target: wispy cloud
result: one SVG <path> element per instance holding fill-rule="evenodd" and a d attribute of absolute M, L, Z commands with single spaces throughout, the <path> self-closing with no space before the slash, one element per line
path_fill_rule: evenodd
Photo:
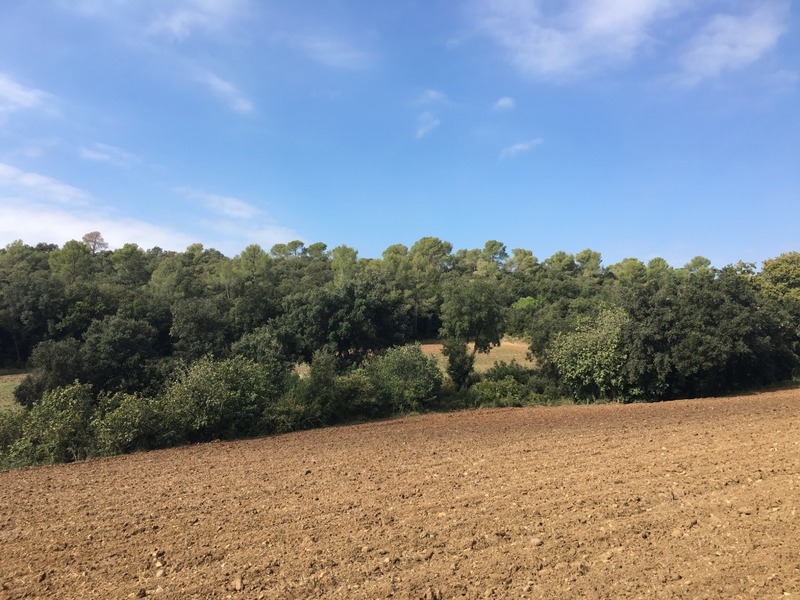
<path fill-rule="evenodd" d="M 417 139 L 421 139 L 427 135 L 440 125 L 440 121 L 433 113 L 426 111 L 419 115 L 417 119 L 416 136 Z"/>
<path fill-rule="evenodd" d="M 682 73 L 680 80 L 687 85 L 694 85 L 706 79 L 715 77 L 727 71 L 737 70 L 755 63 L 773 48 L 785 30 L 786 4 L 763 4 L 749 15 L 737 16 L 722 14 L 714 17 L 689 43 L 681 59 Z"/>
<path fill-rule="evenodd" d="M 5 74 L 0 73 L 0 124 L 5 114 L 6 115 L 20 110 L 40 107 L 48 94 L 40 90 L 26 87 Z"/>
<path fill-rule="evenodd" d="M 356 47 L 347 39 L 340 37 L 324 35 L 310 35 L 308 36 L 298 36 L 292 39 L 289 43 L 302 51 L 311 59 L 326 66 L 339 69 L 358 70 L 368 68 L 375 62 L 372 55 Z"/>
<path fill-rule="evenodd" d="M 117 147 L 100 143 L 94 143 L 87 146 L 81 147 L 78 152 L 81 158 L 86 160 L 109 163 L 118 166 L 127 168 L 140 161 L 136 155 L 127 152 Z"/>
<path fill-rule="evenodd" d="M 532 0 L 475 0 L 477 29 L 492 39 L 504 50 L 512 63 L 525 73 L 539 77 L 548 78 L 570 76 L 600 64 L 623 62 L 630 59 L 650 41 L 650 30 L 657 21 L 675 13 L 683 3 L 678 0 L 588 0 L 549 4 Z M 545 6 L 558 6 L 556 10 L 545 10 Z"/>
<path fill-rule="evenodd" d="M 449 102 L 448 96 L 442 91 L 434 89 L 425 89 L 420 95 L 417 100 L 417 104 L 425 105 L 434 104 L 441 104 Z"/>
<path fill-rule="evenodd" d="M 509 158 L 513 158 L 522 153 L 529 151 L 543 143 L 542 138 L 535 138 L 533 139 L 517 143 L 516 143 L 505 148 L 501 151 L 499 157 L 501 161 Z"/>
<path fill-rule="evenodd" d="M 201 72 L 197 77 L 197 81 L 203 84 L 216 95 L 224 100 L 232 110 L 241 114 L 251 114 L 254 110 L 254 105 L 238 88 L 229 82 L 215 74 L 209 71 Z"/>
<path fill-rule="evenodd" d="M 47 176 L 32 172 L 25 172 L 11 165 L 4 163 L 0 163 L 0 193 L 15 195 L 22 194 L 29 197 L 49 201 L 53 201 L 66 204 L 82 203 L 89 197 L 85 192 L 77 188 Z"/>
<path fill-rule="evenodd" d="M 515 108 L 516 104 L 515 100 L 510 97 L 505 96 L 498 99 L 493 105 L 493 110 L 499 111 L 510 110 Z"/>
<path fill-rule="evenodd" d="M 255 217 L 261 212 L 258 208 L 247 202 L 238 198 L 209 193 L 190 188 L 182 187 L 175 190 L 188 199 L 200 201 L 207 209 L 224 216 L 242 219 L 249 219 Z"/>
<path fill-rule="evenodd" d="M 171 2 L 172 7 L 166 10 L 162 9 L 150 22 L 146 30 L 148 35 L 165 36 L 174 40 L 181 41 L 189 37 L 198 31 L 205 31 L 222 30 L 232 21 L 244 15 L 248 4 L 245 0 L 179 0 Z"/>
<path fill-rule="evenodd" d="M 302 238 L 297 232 L 290 228 L 279 225 L 263 210 L 246 201 L 239 198 L 205 192 L 194 188 L 183 187 L 175 190 L 189 200 L 200 203 L 212 216 L 201 216 L 195 224 L 207 232 L 204 238 L 209 240 L 212 246 L 229 255 L 237 254 L 250 243 L 257 243 L 267 248 L 276 243 Z"/>

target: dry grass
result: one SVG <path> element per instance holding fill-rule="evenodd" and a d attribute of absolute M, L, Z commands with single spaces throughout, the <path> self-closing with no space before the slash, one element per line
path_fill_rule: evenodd
<path fill-rule="evenodd" d="M 0 374 L 0 410 L 8 408 L 19 407 L 13 396 L 13 392 L 22 380 L 26 377 L 26 373 L 17 373 L 13 374 Z"/>
<path fill-rule="evenodd" d="M 502 339 L 501 345 L 492 349 L 488 354 L 480 353 L 476 354 L 475 369 L 478 372 L 484 372 L 491 368 L 495 362 L 500 361 L 510 362 L 514 360 L 526 366 L 533 366 L 534 363 L 528 359 L 527 354 L 529 350 L 529 346 L 526 342 L 511 338 Z M 441 370 L 445 372 L 447 365 L 447 359 L 442 353 L 442 344 L 438 342 L 422 343 L 422 350 L 424 353 L 435 357 Z M 470 351 L 474 344 L 470 344 Z"/>

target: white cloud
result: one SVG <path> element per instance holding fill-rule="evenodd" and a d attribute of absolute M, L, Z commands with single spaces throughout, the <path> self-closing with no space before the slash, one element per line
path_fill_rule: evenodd
<path fill-rule="evenodd" d="M 420 114 L 417 119 L 416 138 L 419 139 L 423 138 L 440 125 L 440 120 L 430 112 L 427 111 Z"/>
<path fill-rule="evenodd" d="M 139 161 L 138 157 L 117 147 L 100 143 L 94 143 L 90 145 L 80 148 L 78 152 L 81 158 L 92 161 L 105 162 L 122 167 L 128 167 Z"/>
<path fill-rule="evenodd" d="M 200 225 L 209 231 L 209 245 L 229 256 L 233 256 L 239 253 L 250 244 L 255 243 L 266 249 L 278 243 L 285 243 L 297 239 L 304 239 L 302 235 L 290 228 L 283 227 L 270 222 L 244 224 L 240 221 L 220 220 L 201 221 Z"/>
<path fill-rule="evenodd" d="M 431 89 L 427 89 L 421 94 L 417 100 L 417 104 L 440 104 L 449 102 L 448 96 L 439 90 Z"/>
<path fill-rule="evenodd" d="M 73 203 L 84 203 L 88 197 L 84 191 L 44 175 L 32 172 L 25 172 L 5 163 L 0 163 L 0 193 L 17 194 L 22 193 L 27 196 L 46 201 L 53 201 L 66 204 Z"/>
<path fill-rule="evenodd" d="M 595 66 L 628 61 L 650 41 L 649 31 L 656 22 L 675 13 L 682 0 L 571 0 L 567 2 L 550 4 L 533 0 L 476 0 L 476 27 L 505 50 L 511 62 L 524 72 L 537 77 L 561 77 L 575 74 Z M 557 10 L 545 10 L 544 6 L 558 6 Z"/>
<path fill-rule="evenodd" d="M 47 94 L 40 90 L 29 88 L 21 84 L 4 74 L 0 73 L 0 120 L 5 115 L 21 110 L 39 107 L 42 105 Z"/>
<path fill-rule="evenodd" d="M 540 138 L 535 138 L 533 139 L 517 143 L 507 147 L 502 150 L 499 157 L 502 160 L 509 158 L 512 158 L 524 152 L 529 151 L 537 146 L 541 145 L 544 141 Z"/>
<path fill-rule="evenodd" d="M 373 56 L 355 47 L 348 41 L 341 38 L 322 35 L 292 37 L 289 41 L 290 45 L 297 47 L 313 60 L 326 66 L 334 68 L 356 70 L 368 68 L 373 64 Z"/>
<path fill-rule="evenodd" d="M 241 219 L 250 219 L 258 215 L 261 211 L 256 207 L 238 198 L 208 193 L 190 188 L 183 187 L 176 190 L 186 198 L 199 201 L 210 210 L 225 216 Z"/>
<path fill-rule="evenodd" d="M 175 0 L 158 4 L 159 7 L 172 5 L 171 10 L 159 12 L 157 16 L 151 20 L 146 30 L 147 34 L 156 36 L 162 35 L 175 40 L 181 41 L 189 37 L 198 31 L 210 31 L 224 29 L 231 21 L 244 15 L 246 11 L 247 2 L 243 0 Z"/>
<path fill-rule="evenodd" d="M 505 96 L 500 98 L 495 102 L 493 106 L 493 110 L 499 111 L 508 110 L 515 108 L 516 104 L 515 100 L 510 97 Z"/>
<path fill-rule="evenodd" d="M 682 71 L 681 82 L 687 85 L 694 85 L 706 79 L 715 77 L 725 72 L 743 68 L 756 62 L 774 47 L 785 30 L 785 5 L 767 4 L 759 7 L 751 14 L 742 16 L 716 15 L 689 43 L 681 59 Z"/>
<path fill-rule="evenodd" d="M 213 73 L 209 71 L 205 71 L 197 76 L 197 81 L 203 84 L 215 94 L 225 100 L 231 109 L 241 114 L 248 114 L 253 112 L 254 108 L 253 103 L 232 84 Z"/>
<path fill-rule="evenodd" d="M 120 247 L 126 243 L 136 243 L 145 248 L 159 246 L 168 249 L 181 250 L 194 241 L 182 233 L 169 228 L 134 219 L 125 218 L 115 219 L 97 210 L 87 209 L 78 211 L 65 209 L 42 203 L 32 203 L 25 198 L 0 196 L 0 245 L 5 245 L 15 240 L 20 239 L 29 244 L 44 242 L 62 244 L 67 241 L 80 238 L 89 231 L 99 231 L 112 248 Z"/>
<path fill-rule="evenodd" d="M 208 193 L 196 189 L 183 187 L 176 190 L 187 199 L 200 202 L 207 210 L 214 214 L 212 218 L 202 217 L 194 224 L 207 232 L 203 237 L 208 240 L 210 245 L 228 255 L 232 256 L 240 252 L 250 243 L 258 243 L 263 247 L 268 248 L 275 244 L 303 238 L 293 229 L 278 225 L 261 209 L 243 200 L 234 197 Z"/>

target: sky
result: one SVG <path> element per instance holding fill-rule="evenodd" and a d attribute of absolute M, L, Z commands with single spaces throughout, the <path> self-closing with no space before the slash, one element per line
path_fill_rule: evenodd
<path fill-rule="evenodd" d="M 364 257 L 379 257 L 386 247 L 434 235 L 460 248 L 480 248 L 490 238 L 545 258 L 560 250 L 574 253 L 588 247 L 601 253 L 606 265 L 632 256 L 646 261 L 659 255 L 677 267 L 700 254 L 719 267 L 742 260 L 755 263 L 800 248 L 800 7 L 784 0 L 394 0 L 41 0 L 0 3 L 0 247 L 15 241 L 60 243 L 99 230 L 113 249 L 129 242 L 179 251 L 196 241 L 233 257 L 254 242 L 265 248 L 291 240 L 353 246 Z"/>

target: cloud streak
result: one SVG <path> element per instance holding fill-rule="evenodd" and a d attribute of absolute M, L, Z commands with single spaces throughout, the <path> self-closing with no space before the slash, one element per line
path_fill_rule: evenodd
<path fill-rule="evenodd" d="M 120 167 L 127 168 L 140 161 L 140 158 L 117 147 L 101 143 L 94 143 L 88 146 L 81 147 L 78 152 L 80 157 L 86 160 L 98 162 L 104 162 Z"/>
<path fill-rule="evenodd" d="M 510 61 L 524 73 L 541 78 L 554 78 L 574 75 L 598 65 L 623 62 L 630 59 L 650 41 L 649 31 L 655 22 L 674 13 L 678 8 L 679 0 L 588 0 L 557 3 L 558 11 L 544 10 L 543 3 L 532 0 L 477 0 L 476 5 L 476 23 L 479 31 L 493 40 L 505 51 Z"/>
<path fill-rule="evenodd" d="M 513 144 L 501 150 L 499 157 L 502 160 L 513 158 L 522 153 L 527 152 L 542 144 L 543 140 L 540 138 L 535 138 L 533 139 Z"/>
<path fill-rule="evenodd" d="M 727 71 L 742 69 L 756 62 L 774 47 L 785 30 L 785 5 L 762 5 L 750 14 L 742 16 L 724 15 L 717 15 L 691 40 L 681 58 L 682 73 L 681 82 L 690 86 L 695 85 L 704 80 L 716 77 Z"/>
<path fill-rule="evenodd" d="M 245 115 L 252 113 L 254 110 L 254 105 L 238 88 L 226 80 L 209 71 L 201 72 L 197 77 L 197 81 L 205 86 L 216 95 L 225 101 L 232 110 L 240 114 Z"/>
<path fill-rule="evenodd" d="M 417 119 L 416 138 L 420 139 L 426 136 L 439 126 L 441 122 L 434 114 L 428 111 L 425 111 L 419 115 Z"/>
<path fill-rule="evenodd" d="M 16 194 L 23 193 L 34 198 L 66 204 L 83 203 L 88 199 L 88 195 L 82 190 L 44 175 L 32 172 L 25 172 L 6 163 L 0 163 L 0 193 Z"/>
<path fill-rule="evenodd" d="M 183 187 L 176 189 L 180 194 L 191 200 L 196 200 L 202 203 L 206 208 L 223 216 L 241 219 L 250 219 L 256 216 L 261 212 L 258 208 L 243 200 L 234 197 L 208 193 L 190 188 Z"/>
<path fill-rule="evenodd" d="M 338 69 L 353 70 L 359 70 L 371 67 L 375 60 L 371 55 L 353 46 L 349 41 L 339 37 L 320 35 L 312 35 L 310 36 L 299 36 L 291 40 L 290 44 L 299 49 L 311 59 L 325 66 Z"/>
<path fill-rule="evenodd" d="M 248 4 L 243 0 L 181 0 L 173 3 L 175 9 L 164 12 L 159 12 L 150 22 L 146 29 L 147 34 L 153 36 L 164 36 L 177 41 L 183 41 L 199 31 L 208 31 L 221 30 L 228 26 L 230 22 L 243 15 Z"/>
<path fill-rule="evenodd" d="M 3 73 L 0 73 L 0 119 L 7 115 L 20 110 L 35 108 L 40 107 L 43 103 L 47 95 L 41 90 L 26 87 Z"/>

